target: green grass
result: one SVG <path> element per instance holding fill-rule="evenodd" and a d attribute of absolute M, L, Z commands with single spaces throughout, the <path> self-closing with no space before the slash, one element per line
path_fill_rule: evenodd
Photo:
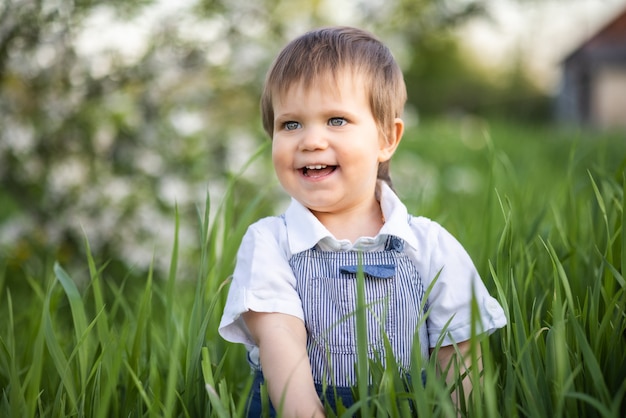
<path fill-rule="evenodd" d="M 617 417 L 626 416 L 626 217 L 625 142 L 623 134 L 605 135 L 462 120 L 457 122 L 429 121 L 408 132 L 392 167 L 397 190 L 413 214 L 423 214 L 443 223 L 468 249 L 492 294 L 504 305 L 509 325 L 489 337 L 474 340 L 484 348 L 484 373 L 469 372 L 473 381 L 482 380 L 482 389 L 472 392 L 462 414 L 484 417 Z M 274 183 L 251 197 L 241 194 L 243 179 L 235 175 L 222 202 L 203 202 L 196 218 L 172 214 L 177 233 L 172 237 L 172 253 L 154 257 L 170 257 L 170 271 L 122 274 L 88 250 L 83 269 L 70 270 L 44 257 L 28 260 L 17 268 L 6 255 L 0 261 L 0 417 L 122 416 L 241 417 L 250 380 L 243 346 L 225 343 L 216 333 L 236 252 L 247 225 L 267 213 L 275 194 Z M 406 385 L 392 367 L 383 368 L 378 361 L 360 362 L 357 394 L 362 401 L 350 410 L 340 409 L 339 416 L 360 412 L 367 416 L 405 416 L 412 407 L 423 417 L 452 415 L 453 409 L 445 384 L 437 377 L 433 362 L 415 364 L 413 376 L 426 369 L 426 384 Z M 181 273 L 178 233 L 182 221 L 198 224 L 197 254 L 192 277 Z M 367 391 L 368 374 L 372 374 L 373 390 Z M 258 152 L 267 159 L 267 146 Z"/>

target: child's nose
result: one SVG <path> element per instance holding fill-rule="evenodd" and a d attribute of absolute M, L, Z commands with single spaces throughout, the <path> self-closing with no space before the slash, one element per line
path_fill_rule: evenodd
<path fill-rule="evenodd" d="M 306 151 L 316 150 L 323 149 L 327 148 L 328 142 L 325 136 L 323 129 L 319 129 L 311 127 L 303 130 L 302 135 L 300 142 L 300 149 Z"/>

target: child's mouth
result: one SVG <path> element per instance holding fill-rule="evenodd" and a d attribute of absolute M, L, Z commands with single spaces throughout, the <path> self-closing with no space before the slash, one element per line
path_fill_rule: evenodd
<path fill-rule="evenodd" d="M 333 172 L 337 167 L 333 165 L 310 165 L 302 168 L 302 174 L 307 177 L 317 178 L 325 176 Z"/>

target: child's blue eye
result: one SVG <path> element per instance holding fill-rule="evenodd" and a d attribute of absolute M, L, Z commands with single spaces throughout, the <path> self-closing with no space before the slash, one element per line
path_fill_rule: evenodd
<path fill-rule="evenodd" d="M 292 121 L 288 121 L 283 124 L 285 130 L 294 130 L 300 127 L 300 125 L 298 122 Z"/>
<path fill-rule="evenodd" d="M 337 127 L 345 125 L 347 123 L 346 119 L 345 119 L 341 117 L 336 117 L 329 119 L 328 123 L 330 126 Z"/>

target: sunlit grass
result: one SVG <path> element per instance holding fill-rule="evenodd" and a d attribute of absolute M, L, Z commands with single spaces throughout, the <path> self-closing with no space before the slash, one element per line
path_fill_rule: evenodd
<path fill-rule="evenodd" d="M 468 133 L 461 124 L 428 123 L 410 133 L 394 168 L 396 187 L 413 213 L 427 215 L 441 222 L 455 234 L 471 253 L 488 287 L 504 307 L 509 324 L 491 336 L 473 341 L 483 348 L 484 372 L 469 371 L 473 382 L 482 381 L 481 389 L 473 391 L 461 408 L 464 415 L 486 417 L 546 417 L 587 416 L 620 417 L 626 414 L 626 231 L 624 162 L 626 147 L 623 137 L 598 135 L 594 138 L 504 125 L 483 126 Z M 114 416 L 242 417 L 250 376 L 243 346 L 225 343 L 216 333 L 237 248 L 247 226 L 266 212 L 270 189 L 242 199 L 239 176 L 233 176 L 222 202 L 203 201 L 194 220 L 173 212 L 172 223 L 176 225 L 171 254 L 154 254 L 171 260 L 166 275 L 151 270 L 143 274 L 114 275 L 109 265 L 88 249 L 83 270 L 71 271 L 50 259 L 32 260 L 20 270 L 7 267 L 8 260 L 0 258 L 0 415 L 9 417 Z M 366 343 L 359 340 L 357 404 L 349 410 L 339 408 L 337 416 L 406 416 L 414 411 L 421 417 L 454 415 L 449 388 L 439 377 L 433 363 L 416 359 L 411 376 L 427 376 L 408 385 L 395 370 L 364 358 Z M 178 230 L 182 222 L 196 222 L 198 233 L 194 277 L 181 277 Z M 474 184 L 461 190 L 451 183 L 459 173 L 472 173 Z M 357 312 L 357 334 L 363 335 L 362 313 Z M 419 186 L 433 187 L 426 195 Z M 414 183 L 401 178 L 413 175 Z"/>

